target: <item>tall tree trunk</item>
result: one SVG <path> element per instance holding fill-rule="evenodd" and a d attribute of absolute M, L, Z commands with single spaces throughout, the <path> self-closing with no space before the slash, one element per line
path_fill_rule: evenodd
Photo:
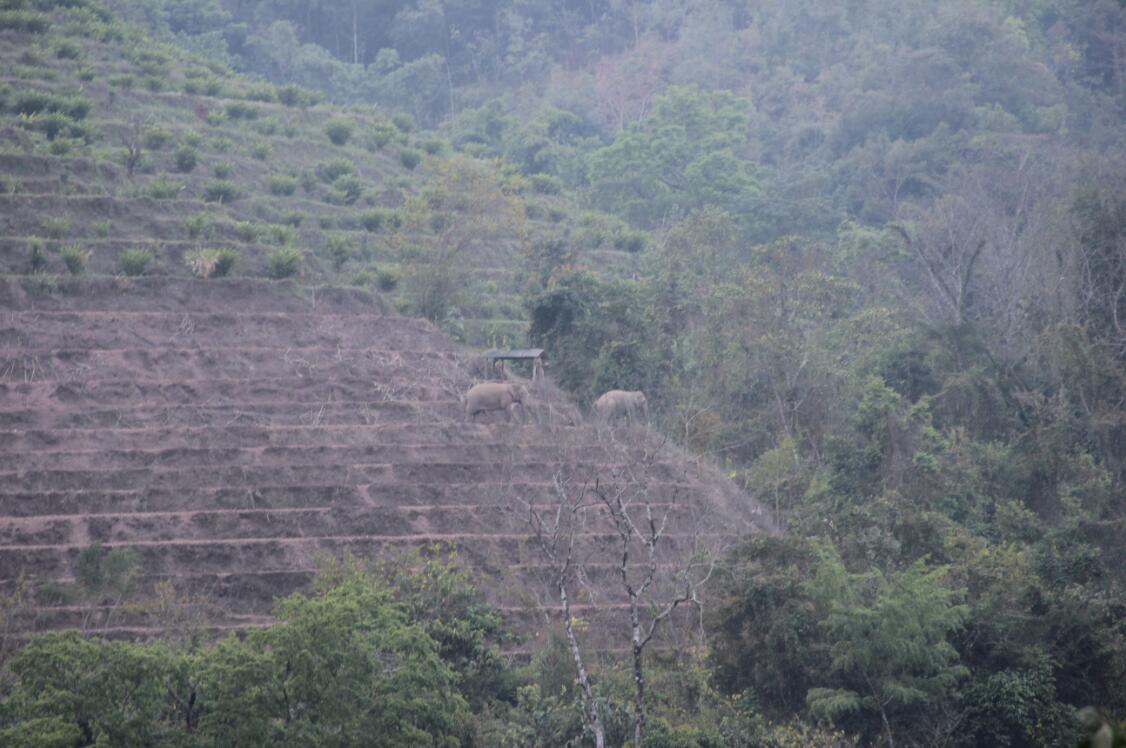
<path fill-rule="evenodd" d="M 596 748 L 605 748 L 605 732 L 587 672 L 584 665 L 573 626 L 565 580 L 559 579 L 558 584 L 564 617 L 564 625 L 570 651 L 575 663 L 583 701 L 589 724 L 594 733 L 595 743 Z"/>

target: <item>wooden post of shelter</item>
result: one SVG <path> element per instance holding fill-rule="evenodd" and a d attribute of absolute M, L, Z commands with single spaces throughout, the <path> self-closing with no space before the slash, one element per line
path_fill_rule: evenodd
<path fill-rule="evenodd" d="M 504 361 L 530 361 L 532 370 L 532 383 L 544 379 L 544 367 L 542 358 L 544 349 L 536 349 L 521 349 L 505 351 L 497 350 L 490 350 L 483 355 L 489 360 L 494 372 L 499 369 L 500 377 L 504 379 Z"/>

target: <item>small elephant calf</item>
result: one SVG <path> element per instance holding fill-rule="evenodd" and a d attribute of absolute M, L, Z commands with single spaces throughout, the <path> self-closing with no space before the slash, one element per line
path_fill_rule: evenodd
<path fill-rule="evenodd" d="M 528 393 L 525 387 L 519 384 L 501 383 L 483 383 L 474 386 L 468 391 L 466 399 L 466 412 L 468 420 L 473 420 L 478 413 L 501 410 L 506 411 L 510 423 L 514 418 L 514 412 L 518 405 L 521 412 L 521 421 L 524 421 L 524 412 L 525 402 L 528 398 Z"/>
<path fill-rule="evenodd" d="M 648 422 L 648 410 L 647 399 L 643 392 L 635 391 L 612 390 L 605 393 L 596 400 L 593 407 L 598 417 L 606 421 L 612 421 L 621 418 L 625 418 L 631 426 L 643 419 Z"/>

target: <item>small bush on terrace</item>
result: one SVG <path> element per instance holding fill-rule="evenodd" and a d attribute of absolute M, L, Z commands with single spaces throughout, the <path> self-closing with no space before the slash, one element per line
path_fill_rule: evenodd
<path fill-rule="evenodd" d="M 251 146 L 251 154 L 254 159 L 261 161 L 267 160 L 272 150 L 270 145 L 264 141 L 258 141 Z"/>
<path fill-rule="evenodd" d="M 185 263 L 195 276 L 202 278 L 224 277 L 229 274 L 238 260 L 239 254 L 236 250 L 230 248 L 214 249 L 197 248 L 188 253 L 185 257 Z"/>
<path fill-rule="evenodd" d="M 439 138 L 432 138 L 424 141 L 420 144 L 423 150 L 430 155 L 438 155 L 446 150 L 446 142 Z"/>
<path fill-rule="evenodd" d="M 142 141 L 144 147 L 150 150 L 162 150 L 170 144 L 173 138 L 172 133 L 167 130 L 161 129 L 153 129 L 145 132 Z"/>
<path fill-rule="evenodd" d="M 352 256 L 352 247 L 346 235 L 334 234 L 327 237 L 325 248 L 325 252 L 335 270 L 339 271 Z"/>
<path fill-rule="evenodd" d="M 268 242 L 277 245 L 286 245 L 292 243 L 296 238 L 296 233 L 293 227 L 283 224 L 270 224 L 264 228 L 264 233 Z"/>
<path fill-rule="evenodd" d="M 210 202 L 229 203 L 234 201 L 241 197 L 241 193 L 237 186 L 228 180 L 220 179 L 209 182 L 204 191 L 205 200 Z"/>
<path fill-rule="evenodd" d="M 351 123 L 338 119 L 330 122 L 326 127 L 326 133 L 330 140 L 334 145 L 341 146 L 345 145 L 351 138 L 353 130 Z"/>
<path fill-rule="evenodd" d="M 389 122 L 379 122 L 374 125 L 368 130 L 366 146 L 371 150 L 381 150 L 393 140 L 398 134 L 396 128 Z"/>
<path fill-rule="evenodd" d="M 74 60 L 79 58 L 81 53 L 81 49 L 77 43 L 69 40 L 62 40 L 55 45 L 54 53 L 57 59 L 67 59 Z"/>
<path fill-rule="evenodd" d="M 31 274 L 46 272 L 48 265 L 48 258 L 43 241 L 32 238 L 29 242 L 28 271 Z"/>
<path fill-rule="evenodd" d="M 402 134 L 407 134 L 414 130 L 414 119 L 408 114 L 400 112 L 393 115 L 392 122 L 394 125 Z"/>
<path fill-rule="evenodd" d="M 529 177 L 533 189 L 538 193 L 550 195 L 559 194 L 562 189 L 562 182 L 557 178 L 551 175 L 545 174 L 534 174 Z"/>
<path fill-rule="evenodd" d="M 26 33 L 40 34 L 46 32 L 50 25 L 50 20 L 46 15 L 26 10 L 0 10 L 0 30 L 9 30 Z"/>
<path fill-rule="evenodd" d="M 361 224 L 366 231 L 373 233 L 385 228 L 390 229 L 397 228 L 401 223 L 401 216 L 398 210 L 385 208 L 374 208 L 365 212 L 361 217 Z"/>
<path fill-rule="evenodd" d="M 232 120 L 253 120 L 258 118 L 259 114 L 258 108 L 243 102 L 236 102 L 227 103 L 225 110 L 226 117 Z"/>
<path fill-rule="evenodd" d="M 65 238 L 69 233 L 71 229 L 71 224 L 68 218 L 62 217 L 50 217 L 44 223 L 44 229 L 48 238 L 57 240 Z"/>
<path fill-rule="evenodd" d="M 118 257 L 118 263 L 121 270 L 125 275 L 137 277 L 144 274 L 153 258 L 152 253 L 147 250 L 138 248 L 133 248 L 121 252 Z"/>
<path fill-rule="evenodd" d="M 161 179 L 149 184 L 145 191 L 149 197 L 160 200 L 176 198 L 183 189 L 185 185 L 169 180 Z"/>
<path fill-rule="evenodd" d="M 252 222 L 245 221 L 234 224 L 233 229 L 235 235 L 241 242 L 248 243 L 257 241 L 261 233 L 261 227 Z"/>
<path fill-rule="evenodd" d="M 43 113 L 60 113 L 76 120 L 85 119 L 93 105 L 89 100 L 79 96 L 62 96 L 39 92 L 26 92 L 18 95 L 10 108 L 14 114 L 32 115 Z"/>
<path fill-rule="evenodd" d="M 275 175 L 268 178 L 267 185 L 270 193 L 276 196 L 292 196 L 296 191 L 298 184 L 297 178 L 291 176 Z"/>
<path fill-rule="evenodd" d="M 212 170 L 213 176 L 217 179 L 224 180 L 229 178 L 231 174 L 232 168 L 229 163 L 219 163 L 214 166 Z"/>
<path fill-rule="evenodd" d="M 376 285 L 381 291 L 388 292 L 395 290 L 397 288 L 400 278 L 400 272 L 395 269 L 382 269 L 378 271 L 376 278 Z"/>
<path fill-rule="evenodd" d="M 83 273 L 87 266 L 90 254 L 89 251 L 83 250 L 78 244 L 72 244 L 64 247 L 61 251 L 61 257 L 68 271 L 73 275 L 78 275 Z"/>
<path fill-rule="evenodd" d="M 421 161 L 423 156 L 423 152 L 417 149 L 411 148 L 402 148 L 399 152 L 399 160 L 402 165 L 409 170 L 415 169 Z"/>
<path fill-rule="evenodd" d="M 352 163 L 345 159 L 337 159 L 332 161 L 319 164 L 316 168 L 317 176 L 323 181 L 330 184 L 334 182 L 342 176 L 349 175 L 354 173 L 354 167 Z"/>
<path fill-rule="evenodd" d="M 289 211 L 281 216 L 281 223 L 298 229 L 303 222 L 305 215 L 299 211 Z"/>
<path fill-rule="evenodd" d="M 184 144 L 177 148 L 173 154 L 173 159 L 176 170 L 181 173 L 189 173 L 194 169 L 198 162 L 198 155 L 196 150 L 192 146 Z"/>
<path fill-rule="evenodd" d="M 345 205 L 351 205 L 355 203 L 362 194 L 363 190 L 362 182 L 356 177 L 352 175 L 346 175 L 339 178 L 333 182 L 333 202 Z"/>
<path fill-rule="evenodd" d="M 274 250 L 268 257 L 267 275 L 272 279 L 278 280 L 295 276 L 300 269 L 303 258 L 302 252 L 295 247 L 284 247 Z"/>

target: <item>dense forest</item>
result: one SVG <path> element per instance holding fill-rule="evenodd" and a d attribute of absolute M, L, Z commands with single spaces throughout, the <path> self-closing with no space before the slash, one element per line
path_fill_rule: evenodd
<path fill-rule="evenodd" d="M 404 113 L 469 157 L 501 160 L 543 192 L 569 201 L 576 217 L 528 237 L 523 269 L 528 341 L 547 349 L 550 375 L 582 403 L 615 386 L 647 392 L 661 430 L 769 505 L 786 530 L 748 539 L 727 556 L 707 589 L 705 647 L 680 657 L 653 654 L 647 746 L 1073 746 L 1101 718 L 1126 719 L 1126 3 L 1119 0 L 858 0 L 823 4 L 754 0 L 380 1 L 112 0 L 105 5 L 149 33 L 276 84 L 296 83 L 334 102 Z M 385 745 L 587 746 L 592 737 L 568 654 L 558 641 L 520 667 L 499 658 L 500 623 L 454 566 L 416 561 L 396 569 L 329 568 L 316 595 L 280 602 L 278 627 L 210 647 L 184 642 L 96 645 L 65 633 L 39 638 L 11 659 L 0 715 L 0 736 L 19 745 L 225 745 L 248 744 L 354 745 L 377 733 Z M 592 676 L 612 745 L 629 741 L 629 674 L 606 662 Z M 635 270 L 601 268 L 577 249 L 601 243 L 636 254 Z M 347 654 L 370 638 L 398 665 L 381 669 Z M 285 684 L 310 690 L 301 715 L 287 711 Z M 287 649 L 315 652 L 296 676 L 284 671 Z M 433 586 L 446 586 L 448 608 L 436 608 Z M 115 701 L 115 683 L 144 685 Z"/>

